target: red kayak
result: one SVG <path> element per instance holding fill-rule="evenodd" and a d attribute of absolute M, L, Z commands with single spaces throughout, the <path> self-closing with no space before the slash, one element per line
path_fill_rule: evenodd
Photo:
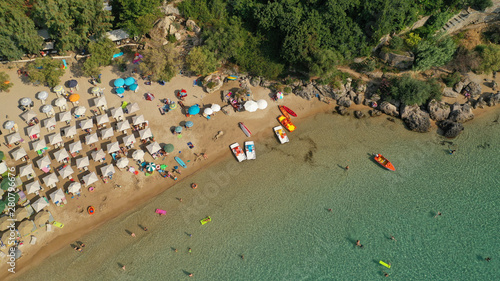
<path fill-rule="evenodd" d="M 375 154 L 375 155 L 374 159 L 381 165 L 387 169 L 393 171 L 395 171 L 395 168 L 389 160 L 388 160 L 380 154 Z"/>
<path fill-rule="evenodd" d="M 244 122 L 239 122 L 239 125 L 240 127 L 247 137 L 250 137 L 251 136 L 251 132 L 250 131 L 243 123 Z"/>
<path fill-rule="evenodd" d="M 290 119 L 290 117 L 289 113 L 285 110 L 284 106 L 279 105 L 278 107 L 282 114 L 286 119 Z"/>
<path fill-rule="evenodd" d="M 291 116 L 296 117 L 297 117 L 297 114 L 289 108 L 285 106 L 282 106 L 285 111 L 288 112 Z"/>

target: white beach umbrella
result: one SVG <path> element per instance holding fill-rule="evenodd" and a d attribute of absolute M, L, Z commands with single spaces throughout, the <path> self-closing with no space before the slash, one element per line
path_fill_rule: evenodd
<path fill-rule="evenodd" d="M 244 105 L 245 110 L 251 112 L 255 112 L 258 108 L 258 104 L 254 101 L 247 101 Z"/>
<path fill-rule="evenodd" d="M 83 168 L 88 166 L 90 165 L 89 161 L 89 157 L 88 156 L 84 156 L 86 157 L 83 157 L 76 159 L 76 168 L 79 169 L 83 169 Z"/>
<path fill-rule="evenodd" d="M 204 110 L 204 114 L 209 115 L 213 114 L 213 110 L 210 108 L 205 108 Z"/>
<path fill-rule="evenodd" d="M 87 129 L 91 129 L 93 126 L 93 121 L 90 117 L 89 119 L 87 119 L 80 121 L 80 128 L 83 130 Z"/>
<path fill-rule="evenodd" d="M 33 126 L 27 127 L 26 131 L 28 136 L 32 136 L 40 133 L 40 127 L 39 125 L 35 125 Z"/>
<path fill-rule="evenodd" d="M 106 156 L 105 152 L 101 149 L 97 151 L 93 151 L 91 154 L 93 160 L 95 161 L 99 161 L 104 158 L 106 157 Z"/>
<path fill-rule="evenodd" d="M 112 153 L 116 152 L 120 150 L 119 143 L 116 141 L 117 142 L 113 142 L 107 145 L 107 152 L 111 154 Z"/>
<path fill-rule="evenodd" d="M 77 115 L 84 115 L 87 109 L 83 106 L 79 106 L 74 109 L 74 114 Z"/>
<path fill-rule="evenodd" d="M 71 193 L 75 194 L 80 192 L 81 190 L 81 184 L 78 182 L 74 182 L 70 184 L 68 188 L 68 192 Z"/>
<path fill-rule="evenodd" d="M 128 135 L 124 137 L 123 138 L 122 140 L 124 144 L 126 146 L 133 145 L 131 144 L 135 143 L 135 136 L 133 135 Z"/>
<path fill-rule="evenodd" d="M 62 85 L 59 85 L 55 86 L 52 90 L 57 94 L 61 94 L 65 92 L 64 87 Z"/>
<path fill-rule="evenodd" d="M 41 112 L 44 113 L 48 113 L 52 111 L 53 111 L 53 109 L 52 105 L 48 104 L 44 105 L 41 108 Z"/>
<path fill-rule="evenodd" d="M 99 140 L 97 133 L 93 133 L 95 134 L 86 135 L 85 138 L 85 142 L 87 145 L 91 145 L 90 144 L 98 142 Z"/>
<path fill-rule="evenodd" d="M 21 114 L 21 119 L 22 117 L 24 121 L 28 122 L 30 121 L 38 115 L 32 110 L 29 110 L 25 111 L 25 112 Z"/>
<path fill-rule="evenodd" d="M 8 130 L 12 129 L 15 125 L 15 122 L 11 120 L 7 120 L 9 121 L 6 121 L 3 125 L 4 128 Z"/>
<path fill-rule="evenodd" d="M 144 155 L 145 155 L 144 151 L 139 149 L 139 150 L 134 151 L 132 154 L 132 158 L 135 160 L 145 161 L 144 160 Z"/>
<path fill-rule="evenodd" d="M 82 145 L 81 141 L 78 141 L 74 142 L 70 144 L 69 145 L 69 152 L 72 153 L 77 153 L 77 151 L 81 151 L 82 149 Z"/>
<path fill-rule="evenodd" d="M 98 178 L 94 171 L 92 173 L 85 175 L 82 179 L 86 186 L 90 186 L 89 185 L 98 181 Z"/>
<path fill-rule="evenodd" d="M 66 112 L 62 112 L 58 113 L 58 118 L 60 122 L 64 122 L 71 121 L 72 117 L 71 113 L 68 111 L 64 111 Z"/>
<path fill-rule="evenodd" d="M 27 164 L 27 165 L 19 167 L 19 177 L 27 176 L 31 175 L 29 174 L 35 175 L 35 173 L 32 164 Z"/>
<path fill-rule="evenodd" d="M 43 120 L 44 126 L 47 130 L 48 129 L 53 126 L 56 126 L 56 119 L 54 116 Z"/>
<path fill-rule="evenodd" d="M 32 143 L 32 147 L 34 151 L 38 151 L 43 149 L 47 147 L 46 143 L 44 139 L 39 139 L 39 140 Z"/>
<path fill-rule="evenodd" d="M 37 163 L 37 167 L 40 169 L 44 168 L 50 165 L 51 165 L 51 161 L 49 157 L 47 155 L 39 159 L 36 163 Z"/>
<path fill-rule="evenodd" d="M 41 197 L 35 202 L 31 205 L 33 209 L 37 212 L 41 211 L 41 210 L 49 205 L 47 198 L 43 197 Z"/>
<path fill-rule="evenodd" d="M 20 159 L 25 156 L 26 156 L 26 150 L 25 152 L 24 148 L 21 147 L 16 150 L 12 151 L 12 156 L 16 161 Z"/>
<path fill-rule="evenodd" d="M 221 110 L 221 106 L 217 104 L 212 104 L 211 108 L 213 111 L 214 112 L 219 112 Z"/>
<path fill-rule="evenodd" d="M 68 158 L 69 158 L 69 154 L 67 152 L 65 148 L 62 148 L 54 152 L 54 157 L 56 161 L 61 162 L 65 159 Z"/>
<path fill-rule="evenodd" d="M 129 160 L 127 158 L 123 157 L 123 158 L 118 159 L 116 165 L 117 167 L 121 169 L 124 168 L 129 164 Z"/>
<path fill-rule="evenodd" d="M 21 138 L 20 134 L 16 132 L 6 136 L 6 139 L 8 144 L 15 144 L 13 143 L 18 142 L 22 139 Z"/>
<path fill-rule="evenodd" d="M 67 104 L 67 100 L 65 98 L 59 97 L 61 98 L 57 98 L 54 102 L 54 105 L 58 107 L 65 107 Z"/>
<path fill-rule="evenodd" d="M 154 142 L 150 144 L 146 147 L 150 154 L 153 154 L 157 152 L 161 149 L 160 145 L 156 142 Z"/>
<path fill-rule="evenodd" d="M 34 180 L 36 181 L 26 184 L 25 186 L 27 194 L 33 194 L 42 189 L 42 188 L 38 180 Z"/>
<path fill-rule="evenodd" d="M 20 98 L 22 99 L 18 102 L 23 106 L 29 106 L 32 102 L 33 101 L 29 98 L 25 97 L 24 98 Z"/>
<path fill-rule="evenodd" d="M 109 123 L 109 118 L 107 114 L 102 114 L 97 116 L 96 117 L 96 123 L 99 125 L 106 124 L 104 123 Z"/>
<path fill-rule="evenodd" d="M 43 181 L 47 187 L 51 187 L 55 185 L 59 180 L 56 174 L 52 173 L 42 178 Z"/>
<path fill-rule="evenodd" d="M 130 125 L 128 121 L 126 120 L 124 121 L 118 122 L 116 126 L 116 130 L 119 131 L 124 131 L 128 129 L 130 129 Z"/>
<path fill-rule="evenodd" d="M 64 133 L 64 137 L 65 136 L 69 138 L 71 138 L 77 134 L 76 127 L 77 126 L 68 126 L 70 127 L 66 127 L 62 129 Z"/>
<path fill-rule="evenodd" d="M 68 165 L 66 166 L 58 172 L 62 179 L 64 179 L 70 177 L 74 172 L 75 171 L 71 168 L 72 167 Z"/>
<path fill-rule="evenodd" d="M 257 101 L 258 108 L 262 110 L 266 108 L 267 108 L 268 104 L 266 100 L 262 99 Z"/>
<path fill-rule="evenodd" d="M 62 202 L 65 198 L 65 195 L 63 191 L 59 188 L 54 192 L 50 194 L 50 197 L 53 203 L 58 203 Z"/>
<path fill-rule="evenodd" d="M 101 168 L 101 172 L 103 176 L 110 176 L 114 174 L 115 172 L 115 170 L 113 164 L 108 164 L 110 165 L 107 165 Z"/>
<path fill-rule="evenodd" d="M 91 89 L 91 93 L 94 94 L 99 94 L 101 92 L 101 88 L 99 87 L 94 87 Z"/>
<path fill-rule="evenodd" d="M 132 123 L 133 125 L 137 125 L 141 124 L 145 122 L 144 116 L 142 115 L 138 115 L 140 116 L 136 116 L 132 117 Z"/>
<path fill-rule="evenodd" d="M 112 128 L 107 128 L 100 130 L 101 138 L 102 139 L 108 139 L 112 137 L 113 137 L 114 133 Z"/>
<path fill-rule="evenodd" d="M 146 139 L 153 136 L 152 135 L 150 128 L 147 128 L 139 131 L 139 135 L 141 140 L 144 139 Z"/>
<path fill-rule="evenodd" d="M 114 108 L 110 110 L 111 114 L 111 118 L 112 117 L 116 119 L 118 119 L 124 115 L 123 110 L 121 107 L 116 107 L 118 108 Z"/>
<path fill-rule="evenodd" d="M 55 145 L 59 143 L 63 143 L 61 142 L 63 141 L 60 133 L 54 133 L 56 134 L 52 134 L 48 136 L 49 142 L 51 145 Z"/>
<path fill-rule="evenodd" d="M 94 101 L 94 105 L 97 107 L 105 106 L 105 107 L 107 106 L 107 102 L 104 96 L 100 96 L 102 97 L 98 97 L 93 100 Z"/>
<path fill-rule="evenodd" d="M 140 109 L 138 104 L 136 103 L 132 103 L 128 105 L 127 104 L 126 108 L 129 114 L 133 113 L 139 110 Z"/>
<path fill-rule="evenodd" d="M 36 95 L 36 97 L 43 102 L 41 103 L 44 104 L 46 99 L 47 99 L 49 95 L 48 92 L 44 91 L 42 91 L 40 92 Z"/>

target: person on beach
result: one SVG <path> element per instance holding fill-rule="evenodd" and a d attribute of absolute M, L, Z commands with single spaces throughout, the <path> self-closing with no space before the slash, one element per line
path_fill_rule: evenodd
<path fill-rule="evenodd" d="M 391 236 L 391 240 L 397 241 L 394 236 Z"/>
<path fill-rule="evenodd" d="M 85 245 L 82 241 L 82 243 L 80 243 L 80 247 L 82 248 L 86 246 Z"/>
<path fill-rule="evenodd" d="M 349 170 L 349 166 L 347 165 L 345 168 L 346 171 Z"/>
<path fill-rule="evenodd" d="M 133 237 L 136 237 L 135 233 L 131 233 L 132 238 Z"/>
<path fill-rule="evenodd" d="M 195 189 L 199 186 L 195 183 L 192 183 L 191 185 L 192 189 Z"/>
<path fill-rule="evenodd" d="M 329 212 L 332 212 L 332 209 L 328 209 Z"/>
<path fill-rule="evenodd" d="M 175 250 L 173 251 L 177 253 L 179 251 L 177 249 L 173 249 Z"/>
<path fill-rule="evenodd" d="M 384 273 L 384 277 L 389 277 L 389 274 L 385 272 Z"/>
<path fill-rule="evenodd" d="M 204 159 L 207 160 L 208 159 L 208 155 L 205 153 L 202 154 Z"/>
<path fill-rule="evenodd" d="M 193 273 L 191 273 L 187 276 L 192 277 L 193 277 Z"/>
<path fill-rule="evenodd" d="M 74 247 L 75 250 L 79 252 L 82 252 L 82 249 L 79 247 Z"/>
<path fill-rule="evenodd" d="M 437 217 L 442 215 L 442 213 L 438 211 L 434 218 L 438 218 Z"/>
<path fill-rule="evenodd" d="M 363 246 L 360 242 L 360 240 L 357 240 L 356 242 L 356 246 L 361 247 L 359 248 L 363 248 Z"/>
<path fill-rule="evenodd" d="M 124 264 L 122 267 L 122 271 L 123 269 L 125 272 L 126 269 Z"/>
<path fill-rule="evenodd" d="M 147 227 L 143 227 L 144 232 L 145 231 L 148 231 Z"/>
<path fill-rule="evenodd" d="M 188 253 L 192 253 L 192 249 L 190 247 L 188 250 Z"/>
<path fill-rule="evenodd" d="M 177 199 L 180 201 L 178 202 L 183 202 L 182 199 L 182 198 Z"/>
<path fill-rule="evenodd" d="M 241 255 L 241 259 L 245 260 L 244 259 L 244 255 Z"/>
<path fill-rule="evenodd" d="M 456 151 L 457 150 L 450 150 L 450 154 L 453 155 Z"/>

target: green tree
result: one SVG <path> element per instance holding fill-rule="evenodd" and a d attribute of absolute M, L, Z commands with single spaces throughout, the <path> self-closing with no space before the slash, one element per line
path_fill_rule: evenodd
<path fill-rule="evenodd" d="M 225 60 L 229 60 L 234 57 L 235 54 L 240 51 L 240 49 L 244 47 L 245 43 L 244 31 L 241 21 L 236 17 L 232 17 L 226 22 L 217 25 L 212 28 L 208 28 L 203 34 L 206 39 L 204 43 L 207 49 L 214 53 L 218 59 Z"/>
<path fill-rule="evenodd" d="M 38 53 L 42 48 L 43 39 L 38 35 L 33 20 L 27 16 L 24 1 L 20 0 L 9 0 L 0 5 L 0 27 L 1 25 L 0 34 L 0 57 L 4 57 L 10 60 L 15 60 L 20 58 L 24 54 L 31 54 Z"/>
<path fill-rule="evenodd" d="M 117 51 L 116 46 L 109 38 L 103 38 L 96 42 L 91 42 L 88 47 L 89 52 L 91 56 L 87 58 L 83 65 L 83 71 L 85 75 L 97 77 L 101 72 L 101 67 L 111 65 L 112 61 L 113 55 Z"/>
<path fill-rule="evenodd" d="M 438 82 L 435 80 L 422 81 L 413 78 L 409 75 L 404 75 L 404 76 L 393 79 L 389 90 L 389 94 L 391 97 L 399 100 L 405 104 L 410 105 L 416 104 L 421 105 L 432 99 L 440 100 L 441 96 L 441 89 Z"/>
<path fill-rule="evenodd" d="M 318 76 L 324 78 L 332 77 L 336 72 L 336 67 L 342 60 L 342 56 L 338 52 L 328 49 L 324 49 L 326 50 L 321 50 L 315 53 L 309 67 L 309 71 L 311 76 Z"/>
<path fill-rule="evenodd" d="M 490 44 L 485 46 L 484 45 L 480 45 L 476 48 L 479 52 L 480 55 L 482 59 L 481 63 L 479 66 L 479 70 L 487 74 L 489 74 L 493 71 L 499 71 L 500 69 L 500 45 Z"/>
<path fill-rule="evenodd" d="M 471 2 L 470 0 L 470 5 L 474 8 L 478 10 L 484 10 L 489 7 L 493 6 L 493 2 L 490 0 L 472 0 Z"/>
<path fill-rule="evenodd" d="M 14 83 L 10 82 L 10 78 L 8 74 L 4 72 L 0 72 L 0 91 L 1 91 L 9 92 L 10 90 L 9 89 L 14 85 L 12 84 Z M 1 161 L 1 157 L 0 159 Z"/>
<path fill-rule="evenodd" d="M 173 44 L 162 45 L 159 41 L 154 41 L 151 48 L 143 51 L 143 59 L 140 66 L 141 70 L 146 73 L 152 73 L 152 80 L 160 80 L 169 81 L 178 73 L 179 61 L 179 55 Z"/>
<path fill-rule="evenodd" d="M 122 28 L 126 29 L 131 36 L 141 36 L 147 34 L 152 27 L 155 21 L 162 16 L 161 10 L 158 8 L 162 4 L 162 0 L 112 0 L 112 12 L 115 17 L 115 25 Z"/>
<path fill-rule="evenodd" d="M 89 36 L 94 36 L 99 39 L 105 32 L 111 28 L 112 17 L 109 11 L 103 10 L 103 4 L 101 0 L 37 0 L 34 6 L 34 15 L 37 20 L 45 25 L 48 29 L 50 34 L 57 39 L 55 46 L 60 51 L 67 51 L 85 47 L 89 41 Z"/>
<path fill-rule="evenodd" d="M 34 83 L 38 82 L 46 84 L 50 87 L 54 87 L 60 83 L 60 79 L 64 74 L 65 70 L 61 68 L 62 62 L 59 60 L 54 59 L 50 57 L 46 57 L 37 59 L 27 65 L 29 80 Z"/>
<path fill-rule="evenodd" d="M 414 70 L 421 71 L 429 69 L 432 67 L 437 67 L 442 66 L 449 62 L 452 59 L 457 47 L 453 40 L 448 36 L 443 37 L 433 37 L 426 40 L 420 42 L 417 46 L 415 52 L 415 57 Z"/>
<path fill-rule="evenodd" d="M 213 52 L 204 47 L 194 47 L 189 53 L 186 58 L 186 63 L 189 70 L 199 75 L 206 75 L 210 73 L 215 71 L 219 65 L 219 63 L 216 58 Z"/>

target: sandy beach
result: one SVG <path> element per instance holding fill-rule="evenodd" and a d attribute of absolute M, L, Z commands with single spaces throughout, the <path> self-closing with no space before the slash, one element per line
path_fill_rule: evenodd
<path fill-rule="evenodd" d="M 58 207 L 51 203 L 46 209 L 50 211 L 55 220 L 64 224 L 64 229 L 56 228 L 50 232 L 46 232 L 45 228 L 39 228 L 34 234 L 37 238 L 37 245 L 29 245 L 29 236 L 23 239 L 24 245 L 20 248 L 23 252 L 23 257 L 16 262 L 16 272 L 22 271 L 38 263 L 55 252 L 74 243 L 80 237 L 98 227 L 112 218 L 138 207 L 165 190 L 175 185 L 180 188 L 191 189 L 188 176 L 221 160 L 232 155 L 228 148 L 231 143 L 238 142 L 242 145 L 244 141 L 250 139 L 257 142 L 259 139 L 273 134 L 272 127 L 279 125 L 276 119 L 280 114 L 276 104 L 285 104 L 293 109 L 299 116 L 294 123 L 300 123 L 300 119 L 322 111 L 333 109 L 334 105 L 327 105 L 316 100 L 306 101 L 291 94 L 278 102 L 271 101 L 269 88 L 251 87 L 254 100 L 265 99 L 268 103 L 268 108 L 254 112 L 238 112 L 228 116 L 220 112 L 208 120 L 200 115 L 187 118 L 178 108 L 163 115 L 159 112 L 160 99 L 167 98 L 177 101 L 174 92 L 185 88 L 189 93 L 184 103 L 187 107 L 194 104 L 207 105 L 214 103 L 224 106 L 220 92 L 209 94 L 205 93 L 201 87 L 193 87 L 193 81 L 196 77 L 177 76 L 164 86 L 158 84 L 146 85 L 138 76 L 131 73 L 131 67 L 125 72 L 119 72 L 117 68 L 109 67 L 103 71 L 102 82 L 99 86 L 104 89 L 104 94 L 109 108 L 120 106 L 122 101 L 137 102 L 140 107 L 140 111 L 124 116 L 130 121 L 131 116 L 144 115 L 157 142 L 161 144 L 172 143 L 176 148 L 168 157 L 156 159 L 155 164 L 167 164 L 170 168 L 177 165 L 173 158 L 178 155 L 187 163 L 188 168 L 183 170 L 177 181 L 161 177 L 157 174 L 147 177 L 142 173 L 135 175 L 127 171 L 116 169 L 117 173 L 107 184 L 100 181 L 93 185 L 96 191 L 91 193 L 82 185 L 82 195 L 79 197 L 66 194 L 67 204 Z M 50 92 L 47 104 L 52 104 L 57 97 L 48 87 L 34 86 L 16 75 L 17 68 L 3 70 L 9 74 L 14 85 L 9 93 L 4 93 L 3 114 L 0 119 L 2 124 L 8 120 L 13 120 L 18 125 L 21 136 L 25 140 L 21 145 L 27 152 L 38 178 L 44 173 L 33 163 L 40 158 L 32 150 L 25 132 L 27 125 L 19 116 L 22 112 L 18 107 L 19 100 L 24 97 L 31 98 L 35 104 L 33 110 L 42 124 L 47 117 L 39 111 L 43 103 L 36 99 L 36 93 L 43 91 Z M 71 79 L 76 79 L 80 90 L 74 91 L 81 96 L 79 104 L 89 109 L 97 110 L 92 101 L 95 97 L 89 92 L 92 87 L 87 78 L 73 76 L 71 62 L 70 66 L 61 80 L 61 84 Z M 124 78 L 134 76 L 139 82 L 139 90 L 135 93 L 127 90 L 123 99 L 111 92 L 113 79 Z M 182 132 L 182 138 L 178 138 L 170 132 L 172 128 L 188 120 L 194 121 L 194 127 Z M 2 140 L 2 148 L 6 152 L 8 165 L 16 168 L 25 164 L 20 161 L 13 161 L 10 152 L 18 148 L 14 146 L 8 150 Z M 58 188 L 66 189 L 70 182 L 61 179 L 55 188 L 45 190 L 41 195 L 47 196 Z M 56 129 L 50 132 L 42 127 L 40 135 L 42 139 L 66 126 L 58 122 Z M 246 138 L 237 123 L 243 121 L 253 134 L 251 138 Z M 77 125 L 77 136 L 73 140 L 62 137 L 66 146 L 86 134 Z M 101 163 L 90 160 L 89 171 L 93 171 L 100 175 Z M 123 133 L 116 133 L 111 140 L 100 141 L 97 145 L 104 147 L 111 141 L 121 140 Z M 221 90 L 239 89 L 239 82 L 233 81 L 225 84 Z M 206 153 L 209 159 L 195 161 L 195 153 Z M 151 101 L 145 100 L 143 95 L 147 92 L 153 93 L 157 99 Z M 73 177 L 79 179 L 89 172 L 79 171 L 74 167 L 75 173 Z M 85 211 L 88 206 L 94 206 L 97 212 L 91 216 Z M 84 143 L 81 155 L 90 154 L 91 148 Z M 221 129 L 225 134 L 216 141 L 211 140 Z M 2 263 L 0 276 L 6 277 L 7 266 Z M 77 119 L 73 118 L 70 125 L 75 125 L 84 118 Z M 61 165 L 52 159 L 52 168 L 60 167 Z M 145 161 L 153 161 L 152 157 L 146 152 Z M 129 153 L 130 166 L 137 167 Z M 193 142 L 194 149 L 188 149 L 187 142 Z M 26 197 L 32 201 L 38 197 L 31 194 Z M 113 163 L 108 154 L 104 163 Z M 70 111 L 74 106 L 68 102 L 67 107 Z M 10 134 L 2 128 L 3 136 Z M 56 114 L 60 111 L 58 107 L 53 107 Z M 49 147 L 49 156 L 54 149 Z M 116 122 L 110 117 L 111 125 Z M 87 110 L 87 116 L 93 115 Z M 120 184 L 121 188 L 114 187 Z"/>

